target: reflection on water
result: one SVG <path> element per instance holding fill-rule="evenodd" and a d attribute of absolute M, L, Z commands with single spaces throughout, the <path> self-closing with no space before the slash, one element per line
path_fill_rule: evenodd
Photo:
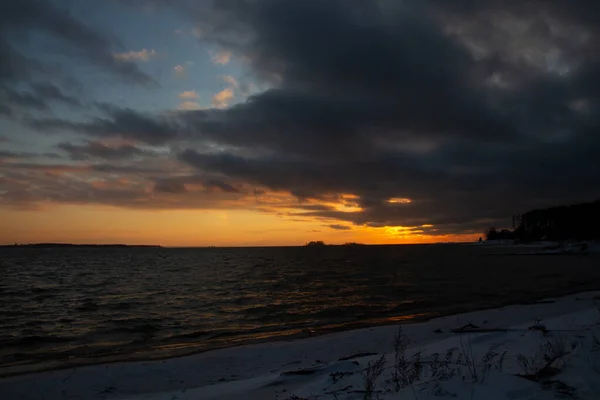
<path fill-rule="evenodd" d="M 3 248 L 0 260 L 0 375 L 41 366 L 167 356 L 277 337 L 297 337 L 377 323 L 387 323 L 515 302 L 599 287 L 594 284 L 600 276 L 597 259 L 590 256 L 559 257 L 555 256 L 518 257 L 490 256 L 485 248 L 476 246 L 437 245 L 433 246 L 381 246 L 298 248 L 169 249 L 151 248 L 65 248 L 59 249 Z"/>

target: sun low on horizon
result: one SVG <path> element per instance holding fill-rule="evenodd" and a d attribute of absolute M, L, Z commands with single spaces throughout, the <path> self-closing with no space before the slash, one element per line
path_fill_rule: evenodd
<path fill-rule="evenodd" d="M 424 230 L 431 227 L 356 227 L 346 224 L 328 224 L 320 219 L 308 218 L 303 219 L 280 216 L 273 213 L 248 210 L 138 210 L 118 208 L 110 206 L 78 205 L 54 205 L 49 209 L 32 210 L 17 212 L 0 211 L 0 218 L 13 230 L 0 232 L 0 242 L 7 244 L 53 243 L 155 245 L 170 247 L 239 246 L 293 246 L 302 245 L 310 241 L 321 240 L 328 244 L 360 243 L 367 244 L 405 244 L 474 241 L 481 234 L 433 235 L 424 234 Z"/>
<path fill-rule="evenodd" d="M 265 1 L 111 0 L 104 2 L 62 2 L 50 0 L 24 0 L 0 4 L 0 244 L 51 242 L 149 244 L 168 246 L 288 246 L 319 240 L 329 243 L 401 244 L 476 241 L 488 227 L 510 227 L 512 215 L 536 208 L 600 198 L 598 180 L 600 140 L 597 131 L 600 100 L 596 29 L 562 13 L 556 4 L 537 16 L 492 12 L 482 6 L 467 10 L 437 1 L 411 2 Z"/>

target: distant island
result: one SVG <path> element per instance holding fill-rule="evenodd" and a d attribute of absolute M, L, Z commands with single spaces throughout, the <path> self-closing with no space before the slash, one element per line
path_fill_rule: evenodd
<path fill-rule="evenodd" d="M 339 245 L 329 245 L 324 243 L 326 242 L 322 241 L 311 241 L 307 243 L 306 242 L 305 247 L 314 247 L 335 246 L 344 246 L 348 247 L 361 246 L 366 246 L 365 244 L 353 242 L 347 242 L 343 244 Z"/>
<path fill-rule="evenodd" d="M 137 245 L 115 244 L 82 244 L 60 243 L 44 243 L 22 244 L 15 243 L 11 245 L 0 245 L 0 247 L 11 247 L 44 248 L 55 248 L 74 247 L 97 248 L 138 248 L 160 248 L 163 246 L 157 245 Z"/>

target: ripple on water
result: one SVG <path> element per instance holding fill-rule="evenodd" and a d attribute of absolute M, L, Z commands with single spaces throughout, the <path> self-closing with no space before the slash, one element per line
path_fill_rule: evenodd
<path fill-rule="evenodd" d="M 600 281 L 598 261 L 594 256 L 569 258 L 572 268 L 564 268 L 564 258 L 526 258 L 486 257 L 482 267 L 481 247 L 473 246 L 365 246 L 358 248 L 329 247 L 320 251 L 302 248 L 206 249 L 86 249 L 82 248 L 42 249 L 25 248 L 3 249 L 0 291 L 0 375 L 3 364 L 36 362 L 74 357 L 93 359 L 109 353 L 125 359 L 139 351 L 151 354 L 154 348 L 195 349 L 234 344 L 244 340 L 263 338 L 331 326 L 354 326 L 362 321 L 389 321 L 413 314 L 463 311 L 469 307 L 519 301 L 548 295 L 544 288 L 553 287 L 555 296 L 575 286 L 582 290 L 596 288 L 594 282 Z M 534 285 L 541 278 L 545 285 Z"/>

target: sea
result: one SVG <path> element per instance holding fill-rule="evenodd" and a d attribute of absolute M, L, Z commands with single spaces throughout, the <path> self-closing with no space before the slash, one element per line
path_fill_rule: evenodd
<path fill-rule="evenodd" d="M 528 303 L 551 297 L 600 288 L 600 260 L 597 255 L 515 255 L 514 246 L 438 245 L 283 247 L 245 248 L 196 248 L 76 247 L 54 248 L 0 247 L 0 376 L 108 362 L 165 358 L 267 340 L 287 340 L 373 325 L 415 322 L 443 315 L 520 303 Z"/>

